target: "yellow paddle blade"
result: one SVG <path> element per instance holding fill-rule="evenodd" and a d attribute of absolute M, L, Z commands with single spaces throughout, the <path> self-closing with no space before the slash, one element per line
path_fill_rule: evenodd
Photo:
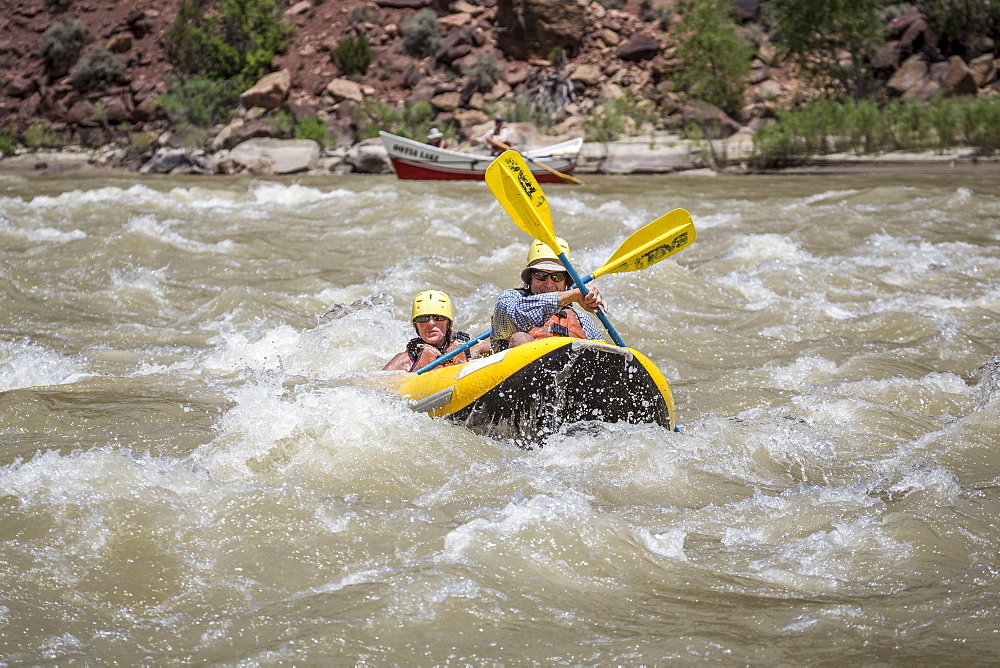
<path fill-rule="evenodd" d="M 622 244 L 603 266 L 593 272 L 594 279 L 605 274 L 640 270 L 658 262 L 692 244 L 695 239 L 696 231 L 690 213 L 683 209 L 675 209 L 635 232 L 628 238 Z"/>
<path fill-rule="evenodd" d="M 556 241 L 547 200 L 543 192 L 522 157 L 515 151 L 510 150 L 503 153 L 494 160 L 486 170 L 485 179 L 491 191 L 518 227 L 531 236 L 547 244 L 557 255 L 562 252 Z"/>

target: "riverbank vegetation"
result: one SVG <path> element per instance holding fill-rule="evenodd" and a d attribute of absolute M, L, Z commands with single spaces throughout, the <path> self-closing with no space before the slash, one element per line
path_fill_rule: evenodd
<path fill-rule="evenodd" d="M 345 145 L 377 136 L 380 129 L 422 141 L 431 127 L 438 127 L 454 146 L 462 143 L 472 126 L 500 113 L 512 123 L 531 123 L 543 134 L 580 133 L 591 143 L 669 132 L 691 141 L 712 143 L 738 131 L 753 131 L 753 167 L 768 168 L 798 164 L 811 155 L 850 152 L 864 156 L 891 151 L 941 151 L 965 146 L 987 156 L 1000 150 L 1000 58 L 1000 3 L 962 0 L 854 0 L 844 3 L 804 3 L 799 0 L 767 0 L 748 17 L 733 0 L 640 1 L 638 13 L 650 52 L 627 55 L 614 46 L 636 32 L 636 24 L 621 23 L 630 4 L 621 0 L 596 0 L 586 15 L 596 23 L 577 46 L 554 45 L 545 58 L 511 55 L 500 43 L 499 3 L 466 3 L 487 17 L 467 29 L 428 7 L 398 14 L 390 32 L 379 26 L 383 11 L 369 2 L 338 8 L 351 22 L 328 39 L 325 31 L 306 45 L 318 70 L 334 63 L 338 76 L 365 85 L 364 100 L 333 98 L 323 83 L 311 87 L 309 103 L 270 109 L 259 116 L 283 137 L 316 139 L 322 146 Z M 38 50 L 48 79 L 74 91 L 62 112 L 74 120 L 52 125 L 42 118 L 0 123 L 0 153 L 70 144 L 139 143 L 154 150 L 161 133 L 191 149 L 210 145 L 237 117 L 245 91 L 272 70 L 320 2 L 296 16 L 283 0 L 180 0 L 158 44 L 172 74 L 161 77 L 144 119 L 125 118 L 139 103 L 120 104 L 119 118 L 109 120 L 110 89 L 122 90 L 129 82 L 122 69 L 137 62 L 91 43 L 97 38 L 82 20 L 63 15 L 44 32 Z M 970 90 L 892 91 L 889 81 L 904 59 L 919 56 L 941 81 L 941 66 L 958 57 L 964 64 L 989 55 L 992 71 Z M 931 37 L 901 49 L 899 32 L 890 36 L 893 22 L 916 11 Z M 380 98 L 378 84 L 394 77 L 404 80 L 411 98 Z M 430 100 L 412 94 L 418 88 L 433 89 Z M 445 91 L 453 100 L 446 109 L 437 99 Z M 516 80 L 506 76 L 512 67 L 523 75 Z M 604 22 L 596 5 L 613 14 Z"/>
<path fill-rule="evenodd" d="M 781 111 L 775 122 L 761 127 L 754 135 L 754 155 L 751 162 L 757 167 L 776 168 L 800 164 L 810 156 L 849 152 L 863 156 L 894 151 L 918 152 L 943 151 L 960 147 L 973 147 L 982 155 L 991 155 L 1000 149 L 1000 96 L 989 98 L 936 98 L 926 103 L 896 99 L 882 105 L 870 100 L 849 100 L 842 102 L 830 99 L 817 100 L 798 108 Z"/>

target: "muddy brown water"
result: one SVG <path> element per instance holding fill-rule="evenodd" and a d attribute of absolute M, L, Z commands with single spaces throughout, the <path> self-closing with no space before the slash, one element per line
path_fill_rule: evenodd
<path fill-rule="evenodd" d="M 641 272 L 599 278 L 622 339 L 654 360 L 672 383 L 681 429 L 594 423 L 566 427 L 533 451 L 416 413 L 382 389 L 380 366 L 409 339 L 409 299 L 422 288 L 442 288 L 455 298 L 459 326 L 474 335 L 486 330 L 495 294 L 515 284 L 528 242 L 481 183 L 409 183 L 382 176 L 271 179 L 0 176 L 0 593 L 0 658 L 4 663 L 40 665 L 143 663 L 439 665 L 493 664 L 637 665 L 674 660 L 723 664 L 988 664 L 1000 653 L 1000 453 L 1000 182 L 995 177 L 839 175 L 586 177 L 584 187 L 546 186 L 556 232 L 570 241 L 574 263 L 584 272 L 598 267 L 630 233 L 677 206 L 691 211 L 699 234 L 692 247 Z"/>

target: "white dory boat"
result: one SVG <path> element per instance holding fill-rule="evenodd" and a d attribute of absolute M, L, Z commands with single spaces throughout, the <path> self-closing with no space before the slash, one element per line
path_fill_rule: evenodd
<path fill-rule="evenodd" d="M 385 132 L 379 132 L 397 177 L 401 179 L 424 180 L 484 180 L 487 167 L 493 162 L 495 156 L 460 152 L 440 148 Z M 555 170 L 571 176 L 583 143 L 582 137 L 556 144 L 523 152 L 523 156 L 532 167 L 532 173 L 540 183 L 563 183 L 567 180 L 549 171 Z M 544 164 L 550 170 L 540 167 L 538 163 Z"/>

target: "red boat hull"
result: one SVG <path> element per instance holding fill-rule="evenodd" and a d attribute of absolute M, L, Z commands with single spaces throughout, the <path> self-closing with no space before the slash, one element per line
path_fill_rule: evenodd
<path fill-rule="evenodd" d="M 396 158 L 390 158 L 393 168 L 398 178 L 408 180 L 471 180 L 484 181 L 486 172 L 481 172 L 454 170 L 432 166 L 422 163 L 414 163 Z M 566 180 L 544 170 L 539 170 L 531 172 L 539 183 L 566 183 Z M 575 165 L 560 170 L 563 174 L 572 175 Z"/>

